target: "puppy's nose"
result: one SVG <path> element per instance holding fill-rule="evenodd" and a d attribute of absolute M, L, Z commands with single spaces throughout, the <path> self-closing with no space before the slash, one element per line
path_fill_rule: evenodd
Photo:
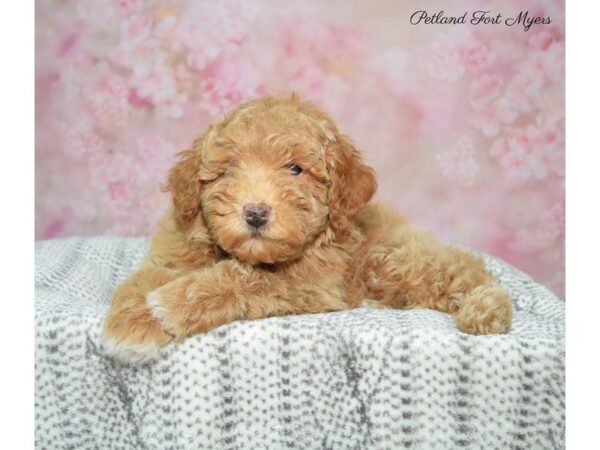
<path fill-rule="evenodd" d="M 262 226 L 266 224 L 270 218 L 271 210 L 270 206 L 263 203 L 257 204 L 246 204 L 243 208 L 243 216 L 248 224 L 257 228 Z"/>

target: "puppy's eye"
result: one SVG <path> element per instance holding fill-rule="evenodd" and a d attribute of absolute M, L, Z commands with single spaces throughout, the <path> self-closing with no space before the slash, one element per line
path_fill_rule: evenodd
<path fill-rule="evenodd" d="M 303 171 L 303 169 L 299 166 L 295 164 L 292 164 L 287 167 L 291 170 L 291 171 L 293 175 L 298 175 L 302 173 Z"/>

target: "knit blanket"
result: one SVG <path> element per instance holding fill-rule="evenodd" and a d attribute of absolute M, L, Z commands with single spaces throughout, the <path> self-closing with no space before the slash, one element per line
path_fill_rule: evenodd
<path fill-rule="evenodd" d="M 524 274 L 500 260 L 485 256 L 489 269 L 512 296 L 515 305 L 512 331 L 506 335 L 472 336 L 459 332 L 449 315 L 429 310 L 382 310 L 363 308 L 343 312 L 271 318 L 233 323 L 166 347 L 159 361 L 138 367 L 125 366 L 105 356 L 99 344 L 102 326 L 114 288 L 136 269 L 148 247 L 148 239 L 96 237 L 40 241 L 36 243 L 35 440 L 37 449 L 385 449 L 408 448 L 433 449 L 555 449 L 564 447 L 564 303 Z"/>

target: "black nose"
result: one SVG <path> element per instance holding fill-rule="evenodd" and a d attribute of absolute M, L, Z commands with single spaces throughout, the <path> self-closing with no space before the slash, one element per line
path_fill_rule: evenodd
<path fill-rule="evenodd" d="M 257 228 L 263 226 L 269 221 L 271 210 L 269 206 L 263 203 L 257 204 L 248 204 L 244 206 L 243 211 L 243 216 L 246 222 L 250 225 Z"/>

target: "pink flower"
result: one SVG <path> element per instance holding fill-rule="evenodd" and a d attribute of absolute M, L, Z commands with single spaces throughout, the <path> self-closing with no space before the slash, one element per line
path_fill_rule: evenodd
<path fill-rule="evenodd" d="M 201 105 L 213 116 L 218 116 L 233 108 L 243 101 L 250 99 L 259 95 L 262 88 L 258 81 L 258 77 L 253 68 L 245 64 L 229 64 L 218 67 L 210 73 L 208 78 L 202 82 L 200 86 L 202 94 Z"/>
<path fill-rule="evenodd" d="M 138 76 L 144 76 L 154 71 L 161 70 L 169 66 L 169 59 L 170 55 L 164 51 L 157 40 L 153 39 L 149 39 L 142 42 L 134 48 L 130 48 L 122 45 L 116 48 L 112 56 L 114 62 L 120 65 L 128 71 L 131 75 Z"/>
<path fill-rule="evenodd" d="M 473 185 L 476 176 L 479 169 L 479 166 L 475 159 L 475 155 L 474 144 L 471 138 L 467 136 L 463 136 L 455 145 L 452 149 L 439 153 L 436 157 L 444 177 L 455 182 L 460 185 L 465 186 Z"/>
<path fill-rule="evenodd" d="M 552 241 L 559 237 L 564 235 L 565 227 L 565 213 L 564 204 L 561 202 L 556 202 L 544 212 L 539 221 L 537 232 L 542 239 L 546 241 Z"/>
<path fill-rule="evenodd" d="M 544 166 L 541 165 L 536 157 L 532 143 L 524 132 L 512 136 L 508 138 L 508 142 L 510 151 L 506 157 L 502 162 L 504 167 L 508 172 L 510 176 L 523 179 L 528 179 L 534 176 L 542 179 L 546 174 Z"/>
<path fill-rule="evenodd" d="M 142 98 L 149 99 L 152 103 L 156 104 L 167 98 L 170 98 L 176 95 L 177 91 L 176 83 L 171 70 L 167 66 L 163 67 L 157 67 L 147 74 L 136 76 L 131 79 L 131 83 L 136 89 L 137 94 Z"/>
<path fill-rule="evenodd" d="M 450 81 L 454 81 L 461 77 L 467 70 L 475 75 L 491 68 L 495 59 L 495 53 L 482 43 L 469 31 L 463 29 L 455 28 L 446 32 L 440 33 L 435 41 L 432 45 L 432 50 L 428 60 L 428 68 L 431 75 L 443 79 Z"/>
<path fill-rule="evenodd" d="M 130 105 L 137 108 L 146 108 L 152 106 L 152 104 L 147 98 L 141 97 L 138 93 L 136 88 L 132 88 L 129 92 L 128 100 Z"/>
<path fill-rule="evenodd" d="M 91 155 L 88 162 L 90 178 L 90 184 L 100 195 L 98 203 L 108 209 L 113 217 L 119 217 L 125 215 L 133 208 L 140 208 L 140 200 L 143 196 L 145 190 L 149 190 L 152 195 L 160 195 L 159 187 L 173 161 L 174 146 L 159 136 L 144 136 L 138 139 L 132 153 L 103 153 Z M 140 229 L 146 228 L 150 225 L 143 218 L 132 218 L 131 221 L 140 221 Z M 157 221 L 159 212 L 151 217 Z"/>
<path fill-rule="evenodd" d="M 67 57 L 73 50 L 77 50 L 79 40 L 81 39 L 82 33 L 78 31 L 74 31 L 76 32 L 71 32 L 65 35 L 63 39 L 59 42 L 57 53 L 59 57 Z"/>
<path fill-rule="evenodd" d="M 557 41 L 553 35 L 547 32 L 543 32 L 531 36 L 528 41 L 529 46 L 523 60 L 519 65 L 516 74 L 509 80 L 506 90 L 506 94 L 518 107 L 522 113 L 530 113 L 535 111 L 548 109 L 549 101 L 559 100 L 560 94 L 556 90 L 562 90 L 561 86 L 564 76 L 564 42 Z"/>
<path fill-rule="evenodd" d="M 217 46 L 209 44 L 202 46 L 197 46 L 187 52 L 186 61 L 188 65 L 192 68 L 196 70 L 201 70 L 205 68 L 210 62 L 217 58 L 220 52 L 219 48 Z"/>
<path fill-rule="evenodd" d="M 51 239 L 70 235 L 73 231 L 73 225 L 75 224 L 71 212 L 66 208 L 56 214 L 56 216 L 51 218 L 46 218 L 41 234 L 44 239 Z"/>
<path fill-rule="evenodd" d="M 168 14 L 161 19 L 156 28 L 155 33 L 167 49 L 180 54 L 191 69 L 199 71 L 204 69 L 218 58 L 225 51 L 239 48 L 245 40 L 248 32 L 247 23 L 256 13 L 250 2 L 237 3 L 237 2 L 224 1 L 209 3 L 196 2 L 183 10 L 178 18 L 173 14 Z"/>
<path fill-rule="evenodd" d="M 80 121 L 76 124 L 67 126 L 62 137 L 62 145 L 64 153 L 70 156 L 79 157 L 83 156 L 85 154 L 95 154 L 103 152 L 105 147 L 104 140 L 93 131 L 90 124 L 84 121 Z"/>
<path fill-rule="evenodd" d="M 183 43 L 180 41 L 178 32 L 179 20 L 176 16 L 170 14 L 163 17 L 158 21 L 154 31 L 155 36 L 166 46 L 171 50 L 175 52 L 180 52 L 183 48 Z"/>
<path fill-rule="evenodd" d="M 105 0 L 79 0 L 77 4 L 77 11 L 80 17 L 85 20 L 94 25 L 109 21 L 114 16 L 115 10 L 115 6 L 112 2 Z"/>
<path fill-rule="evenodd" d="M 564 135 L 564 131 L 558 122 L 544 120 L 540 118 L 537 125 L 530 125 L 527 130 L 532 140 L 536 145 L 540 154 L 539 157 L 542 164 L 544 164 L 548 171 L 562 175 L 564 172 L 564 150 L 565 144 Z"/>
<path fill-rule="evenodd" d="M 487 46 L 475 42 L 471 42 L 466 47 L 461 48 L 460 52 L 463 63 L 468 71 L 474 74 L 478 74 L 491 68 L 495 58 L 495 54 L 489 50 Z"/>
<path fill-rule="evenodd" d="M 521 111 L 526 112 L 531 111 L 538 102 L 541 95 L 541 91 L 543 84 L 543 79 L 530 72 L 526 72 L 522 71 L 512 78 L 507 85 L 506 92 L 507 97 L 513 101 L 518 106 Z"/>
<path fill-rule="evenodd" d="M 352 27 L 330 26 L 317 22 L 310 22 L 304 19 L 284 20 L 278 27 L 278 36 L 279 56 L 275 62 L 279 75 L 284 83 L 287 79 L 295 88 L 314 95 L 321 95 L 327 78 L 349 78 L 355 72 L 357 67 L 356 61 L 365 58 L 364 44 L 367 38 L 357 29 Z"/>
<path fill-rule="evenodd" d="M 470 122 L 474 127 L 481 131 L 484 136 L 491 137 L 495 136 L 500 132 L 502 124 L 509 124 L 515 121 L 519 114 L 519 110 L 515 102 L 507 97 L 501 97 L 486 105 L 475 110 Z"/>
<path fill-rule="evenodd" d="M 172 52 L 184 54 L 189 50 L 202 45 L 213 40 L 201 35 L 201 27 L 198 26 L 197 21 L 186 17 L 179 18 L 174 15 L 170 14 L 162 18 L 158 23 L 155 29 L 155 35 L 164 47 Z"/>
<path fill-rule="evenodd" d="M 516 178 L 527 179 L 531 177 L 532 173 L 532 165 L 529 156 L 531 152 L 531 145 L 526 135 L 522 134 L 513 136 L 509 138 L 502 137 L 494 142 L 490 150 L 491 156 L 499 161 L 504 169 L 511 177 Z"/>
<path fill-rule="evenodd" d="M 117 126 L 123 126 L 127 122 L 129 111 L 129 105 L 128 101 L 129 91 L 123 79 L 116 75 L 109 74 L 102 76 L 90 85 L 85 91 L 85 95 L 93 111 L 97 118 L 106 124 Z"/>
<path fill-rule="evenodd" d="M 498 96 L 502 82 L 502 80 L 499 76 L 484 74 L 479 78 L 472 81 L 470 88 L 470 92 L 469 99 L 471 104 L 475 110 L 481 110 L 490 104 L 492 100 Z"/>
<path fill-rule="evenodd" d="M 114 0 L 116 7 L 120 10 L 121 10 L 125 12 L 129 12 L 137 9 L 143 4 L 142 0 Z"/>
<path fill-rule="evenodd" d="M 507 97 L 501 97 L 494 102 L 494 109 L 495 115 L 500 122 L 506 124 L 511 124 L 518 118 L 519 114 L 519 110 L 515 102 L 511 99 Z"/>
<path fill-rule="evenodd" d="M 201 86 L 202 94 L 202 106 L 213 116 L 218 116 L 233 108 L 243 101 L 254 96 L 252 92 L 255 90 L 250 86 L 244 86 L 243 82 L 234 78 L 223 79 L 221 78 L 212 78 L 202 82 Z"/>
<path fill-rule="evenodd" d="M 563 81 L 564 65 L 564 42 L 553 42 L 542 51 L 535 51 L 531 53 L 526 61 L 525 60 L 524 70 L 531 71 L 533 75 L 544 80 L 556 82 Z"/>
<path fill-rule="evenodd" d="M 497 112 L 494 106 L 490 104 L 483 108 L 476 111 L 469 122 L 485 136 L 490 137 L 496 136 L 500 132 L 501 125 L 496 113 Z"/>
<path fill-rule="evenodd" d="M 530 37 L 528 42 L 530 46 L 536 50 L 541 51 L 546 51 L 555 40 L 553 36 L 548 32 L 543 32 L 530 36 Z"/>
<path fill-rule="evenodd" d="M 153 103 L 158 103 L 165 98 L 169 98 L 175 95 L 177 91 L 176 82 L 171 68 L 166 65 L 156 66 L 148 71 L 139 72 L 130 77 L 129 84 L 136 89 L 136 94 L 142 99 L 146 99 Z"/>
<path fill-rule="evenodd" d="M 165 100 L 160 103 L 156 105 L 157 114 L 161 116 L 173 119 L 179 119 L 183 116 L 184 112 L 184 108 L 188 102 L 188 98 L 187 94 L 180 94 L 176 96 Z"/>
<path fill-rule="evenodd" d="M 537 124 L 531 124 L 524 128 L 515 129 L 506 137 L 502 137 L 494 142 L 490 150 L 491 156 L 499 162 L 509 176 L 522 179 L 529 179 L 534 177 L 540 179 L 546 178 L 550 173 L 559 174 L 563 173 L 564 133 L 557 123 L 539 121 Z"/>
<path fill-rule="evenodd" d="M 89 160 L 90 182 L 95 189 L 102 194 L 104 204 L 109 207 L 114 214 L 126 214 L 136 195 L 138 186 L 137 170 L 134 159 L 129 155 L 121 153 L 110 154 L 103 153 L 92 155 Z"/>
<path fill-rule="evenodd" d="M 188 50 L 202 44 L 206 37 L 205 33 L 210 33 L 210 26 L 204 28 L 194 19 L 188 17 L 184 17 L 175 22 L 171 30 L 174 34 L 173 36 L 174 40 L 179 40 Z"/>
<path fill-rule="evenodd" d="M 151 30 L 153 21 L 151 17 L 138 15 L 134 15 L 124 20 L 121 24 L 121 33 L 119 45 L 123 46 L 126 48 L 134 48 L 139 44 L 149 37 Z"/>
<path fill-rule="evenodd" d="M 490 155 L 494 158 L 499 160 L 505 158 L 510 152 L 510 147 L 508 141 L 504 136 L 500 138 L 495 140 L 492 145 L 490 149 Z"/>
<path fill-rule="evenodd" d="M 431 75 L 444 80 L 450 81 L 454 81 L 461 77 L 464 73 L 465 69 L 460 53 L 456 52 L 446 52 L 440 51 L 439 53 L 431 55 L 428 61 L 428 70 Z"/>
<path fill-rule="evenodd" d="M 78 85 L 88 77 L 97 61 L 89 53 L 85 46 L 89 44 L 89 37 L 84 30 L 72 31 L 65 35 L 59 44 L 55 54 L 59 57 L 60 67 L 60 79 L 63 85 Z"/>
<path fill-rule="evenodd" d="M 174 146 L 163 138 L 156 136 L 143 136 L 138 139 L 136 145 L 134 155 L 141 179 L 154 181 L 162 179 L 173 162 Z"/>
<path fill-rule="evenodd" d="M 464 74 L 465 68 L 461 53 L 461 49 L 465 42 L 472 38 L 472 36 L 459 30 L 451 30 L 439 34 L 433 43 L 428 58 L 428 65 L 429 73 L 433 76 L 450 81 L 455 81 Z"/>
<path fill-rule="evenodd" d="M 182 92 L 175 76 L 173 68 L 165 66 L 157 66 L 151 72 L 131 77 L 130 84 L 133 87 L 134 95 L 131 99 L 135 100 L 136 104 L 142 105 L 146 102 L 152 104 L 160 115 L 172 118 L 178 118 L 182 116 L 184 107 L 188 100 L 188 93 Z"/>

